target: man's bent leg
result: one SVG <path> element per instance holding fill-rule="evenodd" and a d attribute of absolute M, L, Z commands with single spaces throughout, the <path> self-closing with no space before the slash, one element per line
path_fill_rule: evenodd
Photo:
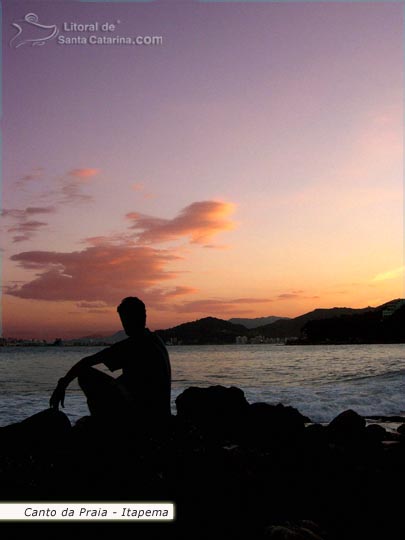
<path fill-rule="evenodd" d="M 82 371 L 78 378 L 79 385 L 86 396 L 89 409 L 92 416 L 99 418 L 114 418 L 117 420 L 126 416 L 130 407 L 130 403 L 121 386 L 113 377 L 94 368 L 90 367 Z"/>

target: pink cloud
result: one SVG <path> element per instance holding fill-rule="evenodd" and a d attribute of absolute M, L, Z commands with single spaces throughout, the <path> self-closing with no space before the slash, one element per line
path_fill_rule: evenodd
<path fill-rule="evenodd" d="M 100 172 L 100 170 L 95 168 L 76 168 L 68 172 L 68 175 L 81 180 L 85 180 L 92 177 L 96 175 Z"/>
<path fill-rule="evenodd" d="M 102 245 L 115 246 L 130 246 L 134 247 L 137 246 L 132 235 L 125 233 L 114 233 L 110 235 L 88 237 L 80 241 L 82 244 L 86 244 L 90 246 L 98 246 Z"/>
<path fill-rule="evenodd" d="M 140 243 L 157 243 L 176 240 L 186 237 L 189 237 L 192 243 L 204 244 L 210 238 L 221 232 L 234 229 L 236 224 L 228 217 L 234 212 L 235 204 L 217 201 L 203 201 L 193 203 L 182 210 L 179 215 L 172 219 L 166 219 L 158 218 L 134 212 L 127 214 L 127 218 L 132 222 L 131 229 L 138 231 L 137 238 Z"/>
<path fill-rule="evenodd" d="M 198 290 L 198 289 L 192 287 L 184 286 L 178 286 L 173 289 L 166 292 L 165 295 L 167 297 L 173 297 L 182 296 L 186 294 L 193 294 L 199 291 Z"/>
<path fill-rule="evenodd" d="M 135 182 L 137 183 L 133 183 L 131 187 L 134 191 L 139 192 L 144 190 L 144 184 L 139 182 Z"/>
<path fill-rule="evenodd" d="M 177 286 L 171 289 L 165 288 L 166 289 L 158 288 L 151 288 L 144 292 L 142 298 L 148 306 L 152 307 L 157 308 L 162 311 L 173 310 L 173 306 L 166 302 L 172 300 L 179 297 L 197 293 L 198 289 L 192 287 L 184 286 Z"/>
<path fill-rule="evenodd" d="M 157 284 L 177 277 L 176 273 L 166 269 L 167 265 L 180 258 L 171 250 L 158 250 L 148 247 L 136 247 L 100 245 L 71 253 L 43 251 L 30 251 L 17 254 L 10 258 L 27 270 L 34 269 L 38 272 L 35 278 L 20 286 L 7 288 L 7 293 L 16 297 L 43 300 L 67 300 L 81 302 L 101 302 L 105 305 L 114 305 L 124 297 L 130 295 L 146 295 Z M 164 301 L 164 292 L 160 292 L 160 299 Z M 153 291 L 149 295 L 153 298 Z"/>
<path fill-rule="evenodd" d="M 139 244 L 140 238 L 150 240 L 180 238 L 188 235 L 192 242 L 201 243 L 211 236 L 221 231 L 233 228 L 235 224 L 227 217 L 233 212 L 234 204 L 212 201 L 191 204 L 171 220 L 160 219 L 144 216 L 141 221 L 131 213 L 129 217 L 137 230 L 141 228 L 143 232 L 134 235 L 131 231 L 87 238 L 82 241 L 85 245 L 82 249 L 72 252 L 40 251 L 25 251 L 12 256 L 11 260 L 25 270 L 35 271 L 35 277 L 24 283 L 10 285 L 6 290 L 6 294 L 26 299 L 76 302 L 79 309 L 88 310 L 100 310 L 115 305 L 124 297 L 130 295 L 141 296 L 148 305 L 165 310 L 174 299 L 193 294 L 199 291 L 193 287 L 177 284 L 171 287 L 162 287 L 163 283 L 176 278 L 182 273 L 178 270 L 174 271 L 170 270 L 170 264 L 181 259 L 179 249 L 158 249 Z M 32 206 L 13 215 L 21 221 L 11 228 L 21 236 L 14 241 L 24 240 L 47 223 L 26 218 L 27 216 L 54 211 L 54 207 L 38 207 Z M 238 299 L 232 302 L 243 304 L 263 301 L 255 299 Z M 221 303 L 224 309 L 230 301 Z M 188 310 L 187 305 L 182 305 L 181 310 Z"/>
<path fill-rule="evenodd" d="M 145 192 L 145 185 L 140 182 L 136 182 L 131 185 L 132 190 L 140 194 L 143 199 L 152 199 L 157 197 L 154 194 L 149 192 Z"/>

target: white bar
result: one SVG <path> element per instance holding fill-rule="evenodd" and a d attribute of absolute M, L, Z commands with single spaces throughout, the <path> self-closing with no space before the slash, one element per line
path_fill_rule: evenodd
<path fill-rule="evenodd" d="M 33 503 L 27 502 L 25 503 L 0 503 L 0 521 L 5 521 L 9 520 L 16 521 L 56 521 L 60 520 L 67 521 L 126 521 L 130 520 L 141 521 L 165 521 L 174 519 L 174 503 L 133 503 L 129 502 L 113 503 L 89 503 L 85 502 L 81 503 L 72 503 L 68 502 L 60 503 Z"/>

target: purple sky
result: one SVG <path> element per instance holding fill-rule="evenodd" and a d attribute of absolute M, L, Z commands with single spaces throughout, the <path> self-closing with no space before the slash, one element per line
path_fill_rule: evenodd
<path fill-rule="evenodd" d="M 403 5 L 389 2 L 216 3 L 208 2 L 95 3 L 3 0 L 3 209 L 26 212 L 9 213 L 3 226 L 8 232 L 3 259 L 5 294 L 4 323 L 6 333 L 38 335 L 52 322 L 50 333 L 115 328 L 113 305 L 124 291 L 102 295 L 114 273 L 108 273 L 100 287 L 78 297 L 64 295 L 62 278 L 81 281 L 91 290 L 90 277 L 80 275 L 87 256 L 85 238 L 102 237 L 107 252 L 113 242 L 122 246 L 137 229 L 144 236 L 131 238 L 134 248 L 147 245 L 166 258 L 152 282 L 141 281 L 134 266 L 134 280 L 123 279 L 130 293 L 145 297 L 151 308 L 151 326 L 168 325 L 211 314 L 221 316 L 296 315 L 317 306 L 376 304 L 402 294 L 402 189 Z M 162 46 L 69 46 L 50 41 L 41 46 L 10 47 L 15 22 L 31 12 L 45 25 L 57 25 L 64 36 L 63 23 L 118 22 L 118 36 L 155 35 L 164 37 Z M 72 252 L 78 253 L 74 274 L 65 275 L 62 261 Z M 38 285 L 31 283 L 52 268 L 60 272 L 53 282 L 45 276 Z M 20 254 L 47 251 L 47 263 L 38 262 L 38 256 Z M 145 271 L 157 270 L 155 258 Z M 41 319 L 43 311 L 49 312 L 52 321 Z M 36 313 L 40 322 L 30 327 Z M 94 277 L 104 272 L 97 266 Z M 119 281 L 124 266 L 116 272 Z"/>

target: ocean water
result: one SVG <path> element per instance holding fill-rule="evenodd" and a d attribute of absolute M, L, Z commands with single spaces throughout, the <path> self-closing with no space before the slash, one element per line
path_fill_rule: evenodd
<path fill-rule="evenodd" d="M 272 345 L 183 346 L 169 346 L 173 380 L 172 389 L 173 413 L 175 409 L 174 399 L 188 386 L 230 385 L 241 387 L 250 402 L 263 401 L 294 406 L 314 421 L 327 422 L 348 407 L 363 415 L 392 415 L 405 414 L 405 344 L 384 345 L 294 346 Z M 19 421 L 48 407 L 49 398 L 58 380 L 78 359 L 96 352 L 100 348 L 80 347 L 0 347 L 0 426 Z M 65 411 L 73 422 L 88 413 L 86 401 L 75 381 L 68 389 L 65 402 Z"/>

